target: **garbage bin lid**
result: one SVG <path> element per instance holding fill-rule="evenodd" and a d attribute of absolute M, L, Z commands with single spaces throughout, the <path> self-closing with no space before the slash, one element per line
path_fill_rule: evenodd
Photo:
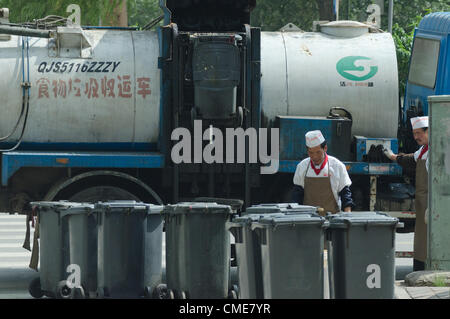
<path fill-rule="evenodd" d="M 351 225 L 360 226 L 370 225 L 373 226 L 381 226 L 385 225 L 390 226 L 398 224 L 399 221 L 398 218 L 392 217 L 385 213 L 379 212 L 344 212 L 332 215 L 327 217 L 330 223 L 330 228 L 335 228 L 350 227 Z"/>
<path fill-rule="evenodd" d="M 114 200 L 116 201 L 100 202 L 96 203 L 95 205 L 95 209 L 98 210 L 122 211 L 126 209 L 128 209 L 144 211 L 148 209 L 147 205 L 142 202 L 131 201 L 127 200 Z"/>
<path fill-rule="evenodd" d="M 254 205 L 246 209 L 246 211 L 242 214 L 265 214 L 276 213 L 281 212 L 287 214 L 310 213 L 314 213 L 317 211 L 317 207 L 304 205 L 300 205 L 296 203 L 280 203 L 278 204 L 262 204 Z"/>
<path fill-rule="evenodd" d="M 268 214 L 249 214 L 233 218 L 232 222 L 246 224 L 250 224 L 254 222 L 258 222 L 258 221 L 263 218 L 278 217 L 282 217 L 286 215 L 282 213 L 272 213 Z"/>
<path fill-rule="evenodd" d="M 164 207 L 163 205 L 147 204 L 145 204 L 148 210 L 147 213 L 150 214 L 161 214 L 162 210 L 163 212 Z"/>
<path fill-rule="evenodd" d="M 312 214 L 302 213 L 304 214 L 292 215 L 281 214 L 281 216 L 264 216 L 257 221 L 253 224 L 259 224 L 263 226 L 291 225 L 318 224 L 324 225 L 328 225 L 328 221 L 323 217 L 317 214 Z"/>
<path fill-rule="evenodd" d="M 57 211 L 66 210 L 78 210 L 93 209 L 94 205 L 90 203 L 71 202 L 67 201 L 38 201 L 36 202 L 30 202 L 30 205 L 33 206 L 46 209 L 49 210 L 59 210 Z"/>
<path fill-rule="evenodd" d="M 317 208 L 315 206 L 303 205 L 296 203 L 263 203 L 254 205 L 250 206 L 252 207 L 276 207 L 290 209 L 313 209 Z"/>
<path fill-rule="evenodd" d="M 219 204 L 225 205 L 229 205 L 234 210 L 239 210 L 242 208 L 244 201 L 240 199 L 217 198 L 209 197 L 199 197 L 194 199 L 194 202 L 213 202 Z"/>
<path fill-rule="evenodd" d="M 212 202 L 183 202 L 173 205 L 166 205 L 163 212 L 167 214 L 183 214 L 190 213 L 188 214 L 195 213 L 220 213 L 233 214 L 230 205 L 223 205 Z"/>

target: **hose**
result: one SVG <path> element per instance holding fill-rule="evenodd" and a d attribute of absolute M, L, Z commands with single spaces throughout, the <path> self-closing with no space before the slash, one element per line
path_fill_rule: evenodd
<path fill-rule="evenodd" d="M 151 21 L 145 25 L 142 29 L 144 30 L 148 30 L 155 26 L 156 25 L 161 21 L 164 19 L 164 15 L 160 15 L 160 16 Z"/>

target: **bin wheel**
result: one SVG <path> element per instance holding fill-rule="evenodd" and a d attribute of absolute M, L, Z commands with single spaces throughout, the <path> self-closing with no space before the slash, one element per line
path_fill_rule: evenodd
<path fill-rule="evenodd" d="M 237 113 L 236 116 L 237 114 L 236 123 L 237 127 L 242 127 L 243 123 L 244 114 L 243 107 L 239 106 L 237 109 Z"/>
<path fill-rule="evenodd" d="M 228 294 L 228 299 L 238 299 L 237 293 L 236 290 L 232 289 L 231 288 Z"/>
<path fill-rule="evenodd" d="M 86 296 L 84 288 L 81 286 L 79 287 L 73 288 L 71 292 L 70 297 L 72 299 L 86 299 Z"/>
<path fill-rule="evenodd" d="M 161 299 L 159 300 L 166 299 L 174 299 L 173 291 L 169 289 L 168 289 L 166 284 L 158 284 L 153 290 L 151 294 L 148 295 L 155 299 Z"/>
<path fill-rule="evenodd" d="M 177 293 L 177 298 L 175 299 L 187 299 L 187 293 L 184 291 L 179 291 L 181 292 Z"/>
<path fill-rule="evenodd" d="M 169 299 L 174 300 L 175 298 L 175 296 L 173 290 L 169 289 L 168 288 L 167 295 L 167 299 Z"/>
<path fill-rule="evenodd" d="M 40 279 L 41 278 L 37 277 L 32 280 L 29 285 L 29 292 L 32 297 L 38 299 L 43 297 L 44 295 L 44 293 L 41 288 Z"/>
<path fill-rule="evenodd" d="M 148 286 L 145 286 L 144 289 L 144 297 L 148 299 L 152 297 L 152 288 Z"/>
<path fill-rule="evenodd" d="M 65 280 L 63 280 L 58 283 L 56 291 L 56 298 L 59 299 L 70 299 L 71 297 L 72 289 L 68 287 Z"/>
<path fill-rule="evenodd" d="M 237 294 L 235 295 L 239 296 L 239 291 L 240 293 L 239 286 L 235 284 L 233 284 L 231 290 L 232 290 Z"/>

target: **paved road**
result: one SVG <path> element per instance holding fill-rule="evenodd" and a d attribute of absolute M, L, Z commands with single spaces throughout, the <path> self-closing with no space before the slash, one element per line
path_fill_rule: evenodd
<path fill-rule="evenodd" d="M 396 280 L 404 280 L 404 277 L 409 273 L 413 271 L 413 258 L 396 258 Z M 396 251 L 413 251 L 413 247 L 414 233 L 408 233 L 402 234 L 396 233 Z"/>
<path fill-rule="evenodd" d="M 25 216 L 4 214 L 0 214 L 0 299 L 16 299 L 31 298 L 28 292 L 28 283 L 34 278 L 38 276 L 38 273 L 28 267 L 31 255 L 31 253 L 22 247 L 26 231 L 25 222 Z M 31 230 L 31 237 L 34 233 L 33 227 Z"/>
<path fill-rule="evenodd" d="M 9 215 L 0 213 L 0 299 L 13 299 L 32 298 L 28 292 L 28 283 L 39 274 L 28 267 L 31 253 L 24 249 L 22 247 L 26 229 L 25 226 L 25 216 L 13 215 Z M 412 272 L 412 258 L 396 258 L 396 280 L 402 280 L 406 274 Z M 413 247 L 413 233 L 406 234 L 397 234 L 396 239 L 396 251 L 411 251 Z M 163 242 L 163 266 L 165 269 L 165 246 Z M 325 280 L 327 284 L 327 270 L 325 267 Z M 325 288 L 325 295 L 328 296 L 328 290 Z"/>

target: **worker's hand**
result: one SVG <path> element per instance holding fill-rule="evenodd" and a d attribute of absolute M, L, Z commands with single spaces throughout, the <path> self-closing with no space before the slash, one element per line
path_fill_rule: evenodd
<path fill-rule="evenodd" d="M 424 219 L 425 224 L 429 223 L 428 222 L 428 208 L 425 210 Z"/>
<path fill-rule="evenodd" d="M 395 161 L 397 156 L 394 154 L 390 148 L 383 147 L 383 152 L 390 160 Z"/>

